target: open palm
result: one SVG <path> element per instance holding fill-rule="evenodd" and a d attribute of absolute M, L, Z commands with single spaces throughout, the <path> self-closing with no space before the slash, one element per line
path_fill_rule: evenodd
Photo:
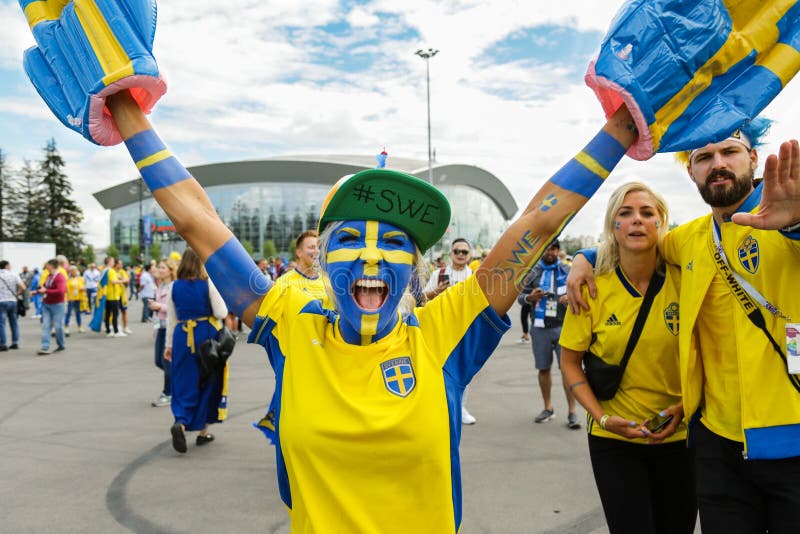
<path fill-rule="evenodd" d="M 782 143 L 778 156 L 773 154 L 768 157 L 765 165 L 762 196 L 759 208 L 755 214 L 745 213 L 738 213 L 733 215 L 732 219 L 735 223 L 761 229 L 779 229 L 790 226 L 800 222 L 800 146 L 797 140 Z"/>

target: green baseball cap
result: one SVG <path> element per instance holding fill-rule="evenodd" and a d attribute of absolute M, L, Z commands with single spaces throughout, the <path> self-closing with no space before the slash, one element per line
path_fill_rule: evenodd
<path fill-rule="evenodd" d="M 376 220 L 390 223 L 408 232 L 423 252 L 437 242 L 444 234 L 450 223 L 451 211 L 449 203 L 444 195 L 436 187 L 414 176 L 397 171 L 381 169 L 369 169 L 340 179 L 332 188 L 324 201 L 320 216 L 319 229 L 321 233 L 329 222 L 347 220 Z"/>

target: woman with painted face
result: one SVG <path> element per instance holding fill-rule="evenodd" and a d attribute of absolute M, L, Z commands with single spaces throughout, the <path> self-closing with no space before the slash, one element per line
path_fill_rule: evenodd
<path fill-rule="evenodd" d="M 595 478 L 610 533 L 688 534 L 693 532 L 697 515 L 692 456 L 687 446 L 679 369 L 679 314 L 680 268 L 673 265 L 665 265 L 658 249 L 668 223 L 667 207 L 662 197 L 643 183 L 631 182 L 620 187 L 611 195 L 605 217 L 604 238 L 599 248 L 596 270 L 597 298 L 591 299 L 586 288 L 584 298 L 591 302 L 591 310 L 565 316 L 560 339 L 562 372 L 565 384 L 587 411 L 589 449 Z M 594 360 L 624 368 L 618 389 L 607 389 L 604 381 L 593 378 Z"/>
<path fill-rule="evenodd" d="M 340 180 L 328 194 L 320 214 L 320 263 L 335 310 L 326 309 L 307 293 L 288 286 L 273 286 L 219 217 L 201 186 L 166 148 L 127 91 L 108 98 L 107 105 L 147 186 L 215 280 L 228 307 L 253 328 L 248 341 L 264 346 L 276 375 L 276 393 L 270 425 L 276 444 L 279 490 L 296 532 L 325 532 L 331 524 L 340 532 L 457 532 L 461 525 L 461 483 L 459 457 L 461 393 L 488 358 L 510 324 L 506 314 L 514 302 L 527 272 L 563 227 L 597 189 L 636 138 L 636 127 L 624 106 L 608 120 L 604 128 L 535 195 L 521 217 L 508 228 L 474 275 L 422 308 L 416 308 L 409 287 L 424 287 L 422 253 L 441 238 L 450 223 L 450 206 L 437 188 L 411 175 L 387 170 L 366 170 Z"/>

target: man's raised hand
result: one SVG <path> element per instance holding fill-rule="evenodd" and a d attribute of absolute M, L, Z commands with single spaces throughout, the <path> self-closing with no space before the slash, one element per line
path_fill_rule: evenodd
<path fill-rule="evenodd" d="M 761 229 L 780 229 L 800 223 L 800 147 L 797 140 L 782 143 L 778 156 L 773 154 L 768 156 L 765 164 L 762 197 L 759 209 L 755 214 L 745 213 L 737 213 L 732 216 L 732 221 L 738 224 Z"/>

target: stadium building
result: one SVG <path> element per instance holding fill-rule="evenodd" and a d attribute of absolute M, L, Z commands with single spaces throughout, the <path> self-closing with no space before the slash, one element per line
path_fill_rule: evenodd
<path fill-rule="evenodd" d="M 374 156 L 295 156 L 211 164 L 189 167 L 191 173 L 205 189 L 222 220 L 257 258 L 273 249 L 285 256 L 293 254 L 293 240 L 305 229 L 316 228 L 321 204 L 331 186 L 343 176 L 376 167 Z M 518 207 L 509 191 L 497 177 L 483 169 L 472 165 L 435 163 L 433 169 L 433 183 L 446 195 L 452 207 L 451 225 L 443 238 L 434 248 L 434 256 L 447 250 L 451 239 L 464 236 L 479 249 L 489 249 L 505 229 Z M 154 200 L 139 177 L 93 194 L 104 208 L 111 210 L 110 241 L 124 256 L 129 256 L 132 245 L 140 243 L 145 247 L 158 243 L 164 256 L 173 250 L 182 251 L 185 244 L 163 211 Z M 390 157 L 387 168 L 402 171 L 427 180 L 428 174 L 427 161 Z M 143 231 L 139 236 L 140 220 Z"/>

